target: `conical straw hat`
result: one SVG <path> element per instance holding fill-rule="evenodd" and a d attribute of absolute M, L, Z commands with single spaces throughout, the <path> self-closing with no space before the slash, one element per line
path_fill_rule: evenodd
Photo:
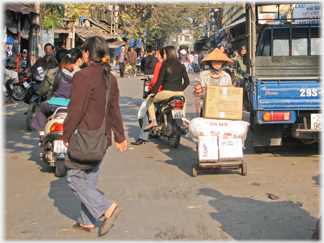
<path fill-rule="evenodd" d="M 234 63 L 231 59 L 230 59 L 221 51 L 217 48 L 215 48 L 212 52 L 207 55 L 203 60 L 201 60 L 200 64 L 203 65 L 208 65 L 207 61 L 224 61 L 226 66 L 231 65 Z"/>

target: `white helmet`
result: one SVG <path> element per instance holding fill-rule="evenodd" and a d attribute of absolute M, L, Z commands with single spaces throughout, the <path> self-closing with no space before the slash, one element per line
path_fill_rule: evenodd
<path fill-rule="evenodd" d="M 35 76 L 36 80 L 41 81 L 43 81 L 45 77 L 45 75 L 44 71 L 42 67 L 38 67 L 37 69 L 36 78 Z"/>

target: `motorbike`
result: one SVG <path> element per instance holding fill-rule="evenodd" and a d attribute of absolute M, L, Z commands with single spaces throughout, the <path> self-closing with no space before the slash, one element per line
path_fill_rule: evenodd
<path fill-rule="evenodd" d="M 31 131 L 35 129 L 31 126 L 32 122 L 36 115 L 36 110 L 38 105 L 42 102 L 46 100 L 47 96 L 48 95 L 42 96 L 38 93 L 39 86 L 44 79 L 43 75 L 41 75 L 43 69 L 41 68 L 36 76 L 31 78 L 31 81 L 29 87 L 28 87 L 26 96 L 24 100 L 25 103 L 29 105 L 26 113 L 26 125 L 28 130 Z"/>
<path fill-rule="evenodd" d="M 181 135 L 186 135 L 188 132 L 188 127 L 184 126 L 183 119 L 185 119 L 184 111 L 183 106 L 185 102 L 185 96 L 173 96 L 167 100 L 165 100 L 156 104 L 156 116 L 157 126 L 150 129 L 150 137 L 159 137 L 163 136 L 168 138 L 169 146 L 173 148 L 177 148 L 180 142 Z M 151 80 L 148 76 L 140 79 L 145 81 L 144 82 L 143 98 L 146 98 L 149 93 L 148 88 L 149 84 Z M 143 123 L 143 119 L 139 111 L 138 118 L 140 126 L 141 128 Z"/>
<path fill-rule="evenodd" d="M 24 75 L 26 74 L 18 73 L 18 79 L 16 78 L 11 78 L 13 77 L 8 78 L 5 82 L 5 86 L 6 90 L 5 93 L 7 96 L 9 102 L 10 97 L 11 97 L 17 101 L 21 101 L 25 99 L 27 93 L 27 89 L 29 86 L 29 78 Z"/>
<path fill-rule="evenodd" d="M 141 62 L 142 58 L 138 58 L 136 64 L 136 71 L 137 75 L 140 75 L 142 71 L 141 68 Z"/>
<path fill-rule="evenodd" d="M 66 156 L 67 151 L 67 147 L 63 143 L 63 122 L 67 115 L 67 107 L 58 107 L 51 116 L 47 118 L 47 122 L 44 131 L 44 138 L 40 145 L 40 146 L 43 151 L 40 155 L 42 161 L 52 167 L 55 167 L 55 173 L 54 173 L 56 177 L 62 177 L 66 174 L 67 168 L 64 161 Z"/>

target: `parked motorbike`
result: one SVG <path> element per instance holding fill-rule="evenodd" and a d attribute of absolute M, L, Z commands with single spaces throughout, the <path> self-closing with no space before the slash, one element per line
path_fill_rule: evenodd
<path fill-rule="evenodd" d="M 184 126 L 183 120 L 181 119 L 185 118 L 183 107 L 185 100 L 185 96 L 173 96 L 167 100 L 160 102 L 157 106 L 156 112 L 156 116 L 157 126 L 150 129 L 150 136 L 158 137 L 163 136 L 168 137 L 169 146 L 173 148 L 177 148 L 180 142 L 181 135 L 186 135 L 188 132 L 188 127 Z M 143 98 L 146 98 L 149 93 L 148 88 L 151 79 L 148 77 L 144 78 L 140 78 L 145 81 L 144 82 Z M 142 128 L 143 118 L 139 118 L 139 123 Z"/>
<path fill-rule="evenodd" d="M 55 168 L 55 173 L 54 173 L 56 177 L 63 177 L 66 173 L 67 168 L 64 161 L 66 156 L 67 151 L 67 147 L 63 143 L 63 122 L 67 115 L 67 107 L 58 107 L 50 117 L 48 117 L 44 132 L 44 138 L 40 146 L 43 151 L 40 155 L 42 160 L 50 166 Z"/>
<path fill-rule="evenodd" d="M 28 130 L 31 131 L 35 129 L 31 126 L 32 122 L 36 115 L 36 110 L 38 105 L 42 102 L 46 100 L 47 96 L 48 95 L 42 96 L 38 93 L 39 86 L 44 79 L 43 75 L 41 75 L 43 68 L 39 69 L 40 73 L 38 72 L 36 76 L 31 78 L 30 86 L 28 87 L 27 94 L 25 98 L 24 102 L 29 105 L 26 113 L 26 125 Z"/>
<path fill-rule="evenodd" d="M 136 64 L 136 71 L 137 75 L 140 75 L 142 71 L 141 68 L 141 62 L 142 58 L 138 58 Z"/>
<path fill-rule="evenodd" d="M 18 73 L 18 79 L 14 78 L 9 78 L 5 81 L 6 93 L 7 93 L 17 101 L 21 101 L 25 99 L 27 93 L 27 89 L 29 86 L 29 79 L 23 74 Z"/>

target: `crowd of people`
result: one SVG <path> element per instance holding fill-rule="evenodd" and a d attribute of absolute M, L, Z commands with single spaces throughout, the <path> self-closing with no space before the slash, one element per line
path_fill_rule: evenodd
<path fill-rule="evenodd" d="M 105 40 L 101 37 L 95 36 L 87 39 L 82 47 L 69 50 L 59 49 L 53 58 L 53 45 L 45 44 L 45 56 L 41 59 L 30 69 L 29 74 L 32 75 L 37 66 L 43 66 L 46 73 L 46 86 L 42 87 L 42 93 L 47 94 L 49 98 L 37 107 L 37 114 L 31 125 L 39 131 L 40 142 L 42 142 L 46 120 L 58 106 L 67 106 L 67 116 L 64 122 L 63 142 L 67 149 L 72 134 L 78 125 L 86 131 L 98 129 L 106 113 L 106 132 L 110 138 L 114 137 L 117 148 L 122 152 L 126 150 L 127 146 L 119 104 L 119 92 L 117 78 L 111 73 L 109 55 L 109 48 Z M 211 51 L 205 46 L 200 53 L 190 51 L 186 49 L 178 50 L 172 45 L 161 47 L 156 51 L 149 45 L 146 49 L 146 55 L 140 55 L 141 61 L 141 70 L 144 74 L 153 77 L 149 88 L 150 92 L 147 98 L 147 114 L 143 122 L 142 129 L 138 140 L 131 144 L 136 145 L 144 144 L 148 140 L 149 130 L 157 125 L 154 105 L 175 95 L 184 95 L 184 91 L 190 84 L 188 72 L 199 73 L 199 79 L 201 83 L 196 85 L 195 89 L 197 93 L 203 94 L 207 85 L 215 85 L 232 87 L 236 83 L 228 72 L 229 68 L 236 79 L 242 78 L 236 70 L 240 69 L 244 70 L 244 61 L 242 57 L 246 51 L 244 47 L 241 48 L 241 57 L 236 49 L 230 57 L 224 52 L 222 46 Z M 90 161 L 86 163 L 77 161 L 70 158 L 67 153 L 65 164 L 67 168 L 67 183 L 81 203 L 81 210 L 80 215 L 73 227 L 80 230 L 91 232 L 95 231 L 95 223 L 100 217 L 104 218 L 100 231 L 101 235 L 107 232 L 122 210 L 116 203 L 106 199 L 97 191 L 96 184 L 101 162 L 95 163 Z M 115 63 L 119 65 L 120 77 L 124 77 L 126 66 L 129 77 L 136 76 L 136 66 L 139 56 L 132 46 L 126 53 L 126 48 L 122 46 Z M 110 89 L 107 110 L 105 114 L 105 103 L 106 89 Z M 107 148 L 112 145 L 111 138 Z M 185 102 L 182 110 L 186 110 Z M 115 136 L 111 136 L 112 130 Z"/>

